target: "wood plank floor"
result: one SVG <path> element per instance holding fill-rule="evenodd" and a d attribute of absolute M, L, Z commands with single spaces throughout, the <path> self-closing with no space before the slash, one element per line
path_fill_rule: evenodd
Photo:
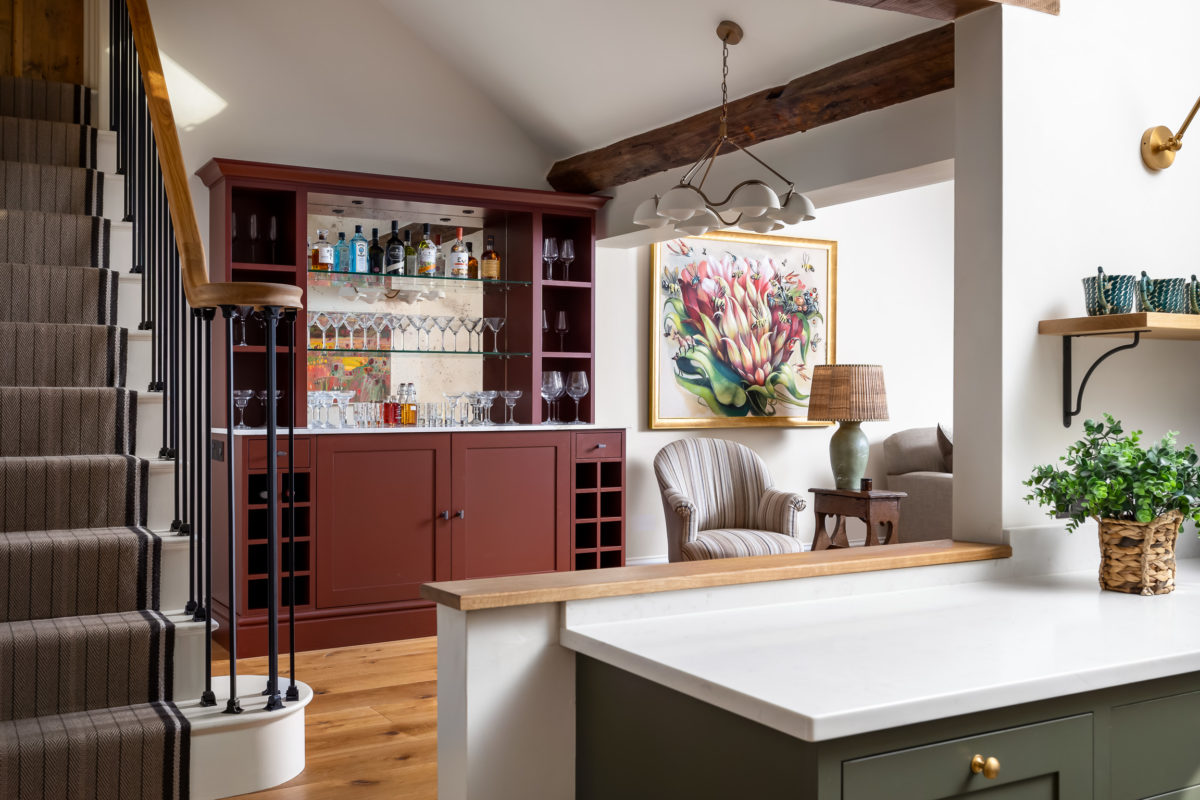
<path fill-rule="evenodd" d="M 434 800 L 436 793 L 436 637 L 402 641 L 301 653 L 297 654 L 297 677 L 312 687 L 316 696 L 306 710 L 307 765 L 305 771 L 289 782 L 272 789 L 242 797 L 275 800 L 327 800 L 354 799 Z M 240 674 L 266 674 L 266 658 L 239 659 L 238 668 Z M 228 674 L 227 654 L 214 652 L 214 674 Z M 286 676 L 287 655 L 280 659 L 281 678 Z"/>

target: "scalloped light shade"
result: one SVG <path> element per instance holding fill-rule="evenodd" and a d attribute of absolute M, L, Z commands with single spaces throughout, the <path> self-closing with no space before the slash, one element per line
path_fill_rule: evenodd
<path fill-rule="evenodd" d="M 758 181 L 754 181 L 745 184 L 736 189 L 727 206 L 730 209 L 747 217 L 760 217 L 769 211 L 781 208 L 779 198 L 775 191 L 765 184 Z"/>
<path fill-rule="evenodd" d="M 668 224 L 669 220 L 665 217 L 659 214 L 657 209 L 659 201 L 658 195 L 656 195 L 640 203 L 634 212 L 633 219 L 634 223 L 640 225 L 651 228 L 660 228 Z"/>
<path fill-rule="evenodd" d="M 658 203 L 657 210 L 659 214 L 673 221 L 681 221 L 689 219 L 705 210 L 706 205 L 703 197 L 695 188 L 685 185 L 680 185 L 672 188 L 666 192 Z"/>
<path fill-rule="evenodd" d="M 703 235 L 711 230 L 724 227 L 721 221 L 711 210 L 707 209 L 683 222 L 676 224 L 676 230 L 689 235 Z"/>
<path fill-rule="evenodd" d="M 786 203 L 782 208 L 768 212 L 768 216 L 789 225 L 797 224 L 802 221 L 810 221 L 815 219 L 815 208 L 809 198 L 799 193 L 793 193 Z"/>

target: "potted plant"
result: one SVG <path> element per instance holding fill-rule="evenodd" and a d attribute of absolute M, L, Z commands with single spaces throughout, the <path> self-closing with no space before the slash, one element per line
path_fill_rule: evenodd
<path fill-rule="evenodd" d="M 1191 443 L 1180 450 L 1176 445 L 1176 432 L 1170 432 L 1157 443 L 1145 448 L 1140 443 L 1142 431 L 1124 432 L 1120 421 L 1105 413 L 1103 421 L 1089 420 L 1084 423 L 1084 437 L 1068 447 L 1066 454 L 1059 459 L 1063 466 L 1037 466 L 1025 484 L 1033 489 L 1025 499 L 1047 507 L 1058 516 L 1068 518 L 1067 532 L 1074 531 L 1087 517 L 1098 521 L 1101 552 L 1100 583 L 1103 589 L 1146 595 L 1170 593 L 1174 588 L 1176 537 L 1185 517 L 1200 524 L 1200 459 Z"/>

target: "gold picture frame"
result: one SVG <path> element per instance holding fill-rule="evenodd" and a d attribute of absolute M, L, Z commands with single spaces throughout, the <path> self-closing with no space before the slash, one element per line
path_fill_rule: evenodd
<path fill-rule="evenodd" d="M 753 427 L 826 427 L 832 423 L 807 420 L 806 405 L 812 365 L 836 363 L 837 242 L 833 241 L 744 233 L 716 232 L 698 236 L 686 236 L 651 245 L 651 295 L 649 424 L 651 429 L 699 429 Z"/>

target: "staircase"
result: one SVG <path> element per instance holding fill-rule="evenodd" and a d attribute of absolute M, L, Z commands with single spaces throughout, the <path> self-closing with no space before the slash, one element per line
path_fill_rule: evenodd
<path fill-rule="evenodd" d="M 176 466 L 163 442 L 163 393 L 145 390 L 164 359 L 144 321 L 144 276 L 132 272 L 135 230 L 124 217 L 125 177 L 116 174 L 117 135 L 96 126 L 96 93 L 89 88 L 20 78 L 0 78 L 0 800 L 123 798 L 218 798 L 266 788 L 295 776 L 304 766 L 304 710 L 312 689 L 297 682 L 298 697 L 276 711 L 264 711 L 266 678 L 242 675 L 237 685 L 242 714 L 225 713 L 230 680 L 209 677 L 217 705 L 204 704 L 209 624 L 184 609 L 196 595 L 196 558 L 201 546 L 170 528 L 178 515 Z"/>

